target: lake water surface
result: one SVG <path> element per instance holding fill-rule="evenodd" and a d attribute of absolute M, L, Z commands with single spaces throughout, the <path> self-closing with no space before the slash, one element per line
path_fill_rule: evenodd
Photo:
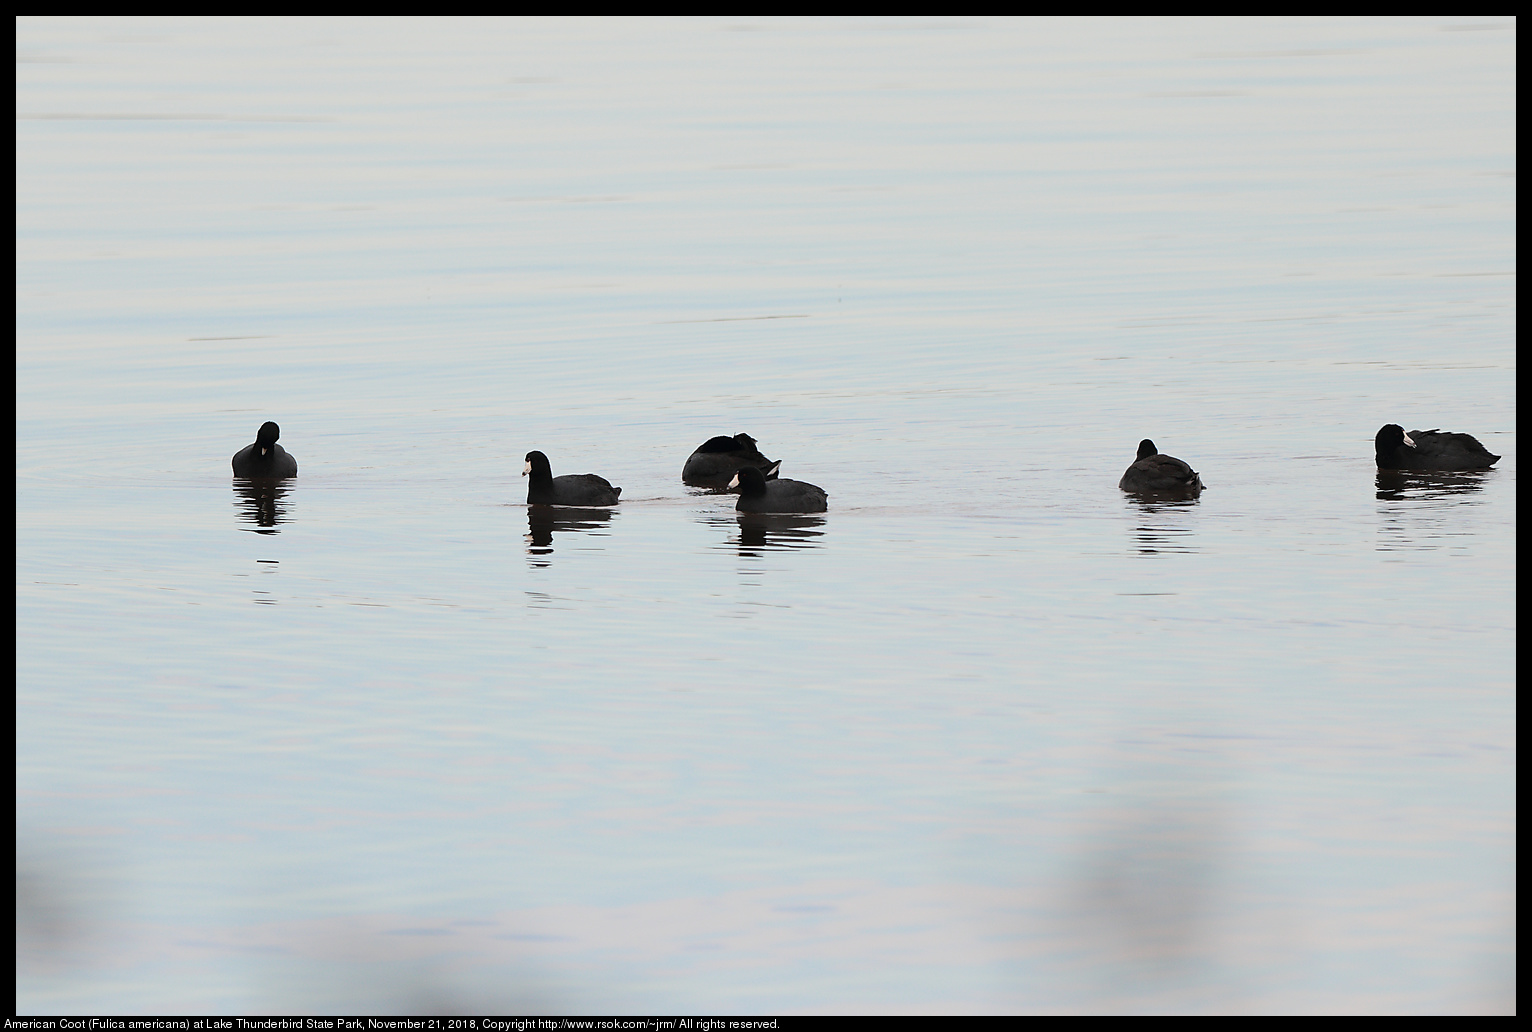
<path fill-rule="evenodd" d="M 19 21 L 17 75 L 17 721 L 18 1011 L 59 1012 L 1510 1012 L 1515 1009 L 1515 27 L 1482 21 Z M 753 521 L 679 481 L 686 455 L 709 436 L 742 432 L 830 497 L 825 515 Z M 1383 423 L 1472 432 L 1503 459 L 1486 473 L 1385 478 L 1374 467 L 1372 436 Z M 562 473 L 599 472 L 624 489 L 611 513 L 529 513 L 521 457 L 535 447 Z M 1142 437 L 1193 463 L 1209 488 L 1197 501 L 1139 501 L 1115 487 Z M 265 493 L 232 482 L 228 460 L 270 418 L 301 475 Z"/>

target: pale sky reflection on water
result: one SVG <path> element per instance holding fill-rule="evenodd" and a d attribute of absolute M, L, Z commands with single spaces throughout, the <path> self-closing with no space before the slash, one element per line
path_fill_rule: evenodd
<path fill-rule="evenodd" d="M 1513 20 L 469 21 L 19 20 L 17 145 L 18 1013 L 513 1012 L 1514 1012 L 1515 30 Z M 686 454 L 710 436 L 744 432 L 831 498 L 823 516 L 751 518 L 679 481 Z M 1371 436 L 1385 422 L 1472 432 L 1503 459 L 1486 473 L 1398 477 L 1376 471 Z M 614 512 L 529 510 L 521 457 L 530 449 L 624 487 Z M 1196 501 L 1138 500 L 1115 489 L 1143 436 L 1198 468 L 1209 489 Z M 228 457 L 274 419 L 302 475 L 277 487 L 233 484 Z"/>

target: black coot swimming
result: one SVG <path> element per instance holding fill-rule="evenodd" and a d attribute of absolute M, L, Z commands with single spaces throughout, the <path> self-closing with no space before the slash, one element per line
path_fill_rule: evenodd
<path fill-rule="evenodd" d="M 1379 430 L 1375 439 L 1376 462 L 1379 468 L 1390 470 L 1425 470 L 1454 471 L 1488 469 L 1501 457 L 1490 453 L 1477 439 L 1468 434 L 1415 430 L 1407 434 L 1399 424 L 1387 424 Z"/>
<path fill-rule="evenodd" d="M 756 447 L 756 440 L 743 432 L 732 437 L 718 436 L 710 439 L 696 449 L 688 458 L 683 469 L 682 479 L 686 485 L 724 490 L 737 471 L 747 465 L 761 470 L 768 479 L 776 478 L 780 463 L 766 458 Z"/>
<path fill-rule="evenodd" d="M 592 474 L 552 476 L 548 458 L 541 451 L 532 451 L 526 454 L 523 475 L 529 477 L 527 505 L 589 506 L 617 505 L 622 488 L 614 486 L 603 477 Z"/>
<path fill-rule="evenodd" d="M 297 476 L 297 460 L 277 443 L 280 433 L 279 425 L 269 420 L 260 427 L 256 441 L 235 453 L 232 459 L 233 476 L 247 478 L 288 478 Z"/>
<path fill-rule="evenodd" d="M 1136 461 L 1129 466 L 1120 480 L 1119 487 L 1123 491 L 1194 495 L 1199 494 L 1204 488 L 1198 473 L 1182 460 L 1159 453 L 1151 440 L 1145 439 L 1140 443 Z"/>
<path fill-rule="evenodd" d="M 736 505 L 737 511 L 749 513 L 815 513 L 827 511 L 827 493 L 822 489 L 809 483 L 786 479 L 767 480 L 759 468 L 746 466 L 739 470 L 728 486 L 738 488 L 740 497 Z"/>

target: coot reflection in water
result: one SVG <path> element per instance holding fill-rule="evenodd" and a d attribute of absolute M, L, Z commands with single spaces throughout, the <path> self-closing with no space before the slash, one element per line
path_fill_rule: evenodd
<path fill-rule="evenodd" d="M 1435 499 L 1454 495 L 1472 494 L 1482 490 L 1486 478 L 1497 474 L 1490 470 L 1463 471 L 1459 472 L 1379 469 L 1376 474 L 1377 500 Z"/>
<path fill-rule="evenodd" d="M 1487 478 L 1496 475 L 1490 471 L 1463 472 L 1379 470 L 1377 474 L 1378 526 L 1378 552 L 1427 551 L 1465 548 L 1472 535 L 1470 510 L 1483 502 L 1480 494 Z"/>
<path fill-rule="evenodd" d="M 533 558 L 532 566 L 549 566 L 545 557 L 553 553 L 554 533 L 604 532 L 617 511 L 609 508 L 559 507 L 532 505 L 527 507 L 529 531 L 527 535 L 528 555 Z"/>
<path fill-rule="evenodd" d="M 239 529 L 265 534 L 279 534 L 278 525 L 287 522 L 286 507 L 282 500 L 292 489 L 290 480 L 271 478 L 250 478 L 234 477 L 233 488 L 237 496 L 235 503 L 237 518 L 242 521 L 252 523 L 255 527 L 242 527 Z"/>
<path fill-rule="evenodd" d="M 1193 528 L 1190 523 L 1190 515 L 1200 504 L 1193 494 L 1181 498 L 1143 493 L 1123 495 L 1138 519 L 1134 531 L 1137 552 L 1142 555 L 1152 555 L 1166 553 L 1195 553 L 1201 550 L 1192 545 Z"/>
<path fill-rule="evenodd" d="M 818 539 L 824 535 L 825 516 L 786 514 L 741 513 L 736 516 L 740 534 L 738 545 L 740 556 L 757 556 L 772 550 L 814 548 L 823 544 Z"/>

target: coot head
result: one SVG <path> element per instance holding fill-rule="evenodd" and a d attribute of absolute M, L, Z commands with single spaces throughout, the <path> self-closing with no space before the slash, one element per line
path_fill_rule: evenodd
<path fill-rule="evenodd" d="M 527 453 L 524 462 L 523 476 L 533 475 L 535 479 L 551 479 L 551 467 L 547 456 L 540 451 L 535 450 Z"/>
<path fill-rule="evenodd" d="M 766 493 L 766 478 L 760 469 L 752 466 L 746 466 L 739 469 L 728 485 L 730 489 L 738 488 L 742 497 L 752 497 Z"/>
<path fill-rule="evenodd" d="M 1415 441 L 1407 435 L 1403 427 L 1397 424 L 1387 424 L 1380 429 L 1375 438 L 1375 446 L 1381 452 L 1398 448 L 1402 444 L 1412 448 L 1416 447 Z"/>

